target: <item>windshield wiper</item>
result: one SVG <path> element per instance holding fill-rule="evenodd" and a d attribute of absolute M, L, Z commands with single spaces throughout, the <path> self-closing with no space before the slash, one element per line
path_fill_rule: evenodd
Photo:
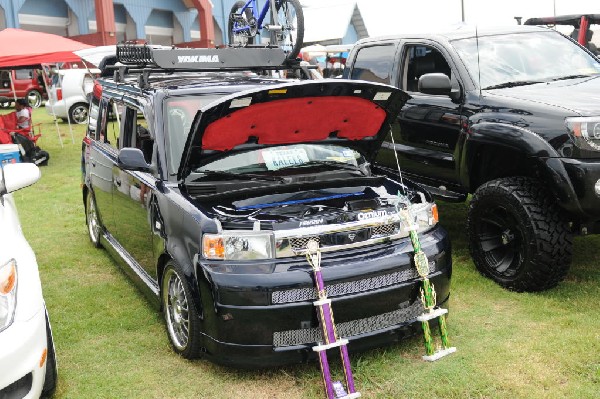
<path fill-rule="evenodd" d="M 490 86 L 483 88 L 483 90 L 498 89 L 504 88 L 508 88 L 520 86 L 531 85 L 541 83 L 545 83 L 542 81 L 510 81 L 512 82 L 507 82 L 495 85 Z"/>
<path fill-rule="evenodd" d="M 320 160 L 314 160 L 299 164 L 291 165 L 281 169 L 299 168 L 308 167 L 318 165 L 333 167 L 346 170 L 357 171 L 364 175 L 366 173 L 357 166 L 345 163 L 341 163 L 336 161 Z"/>
<path fill-rule="evenodd" d="M 195 172 L 204 174 L 205 176 L 216 177 L 230 177 L 235 179 L 244 180 L 253 180 L 272 181 L 287 182 L 290 180 L 283 177 L 277 176 L 272 176 L 259 174 L 245 173 L 241 174 L 224 171 L 204 170 L 196 170 Z"/>
<path fill-rule="evenodd" d="M 556 81 L 573 79 L 589 77 L 593 75 L 577 74 L 573 74 L 575 75 L 571 75 L 555 78 L 553 78 L 552 81 Z"/>

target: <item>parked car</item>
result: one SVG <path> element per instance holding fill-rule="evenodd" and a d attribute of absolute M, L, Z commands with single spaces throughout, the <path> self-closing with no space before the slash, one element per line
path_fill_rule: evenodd
<path fill-rule="evenodd" d="M 73 123 L 80 124 L 88 124 L 88 119 L 89 97 L 93 88 L 94 74 L 100 70 L 74 69 L 65 69 L 58 72 L 60 78 L 49 88 L 49 99 L 45 104 L 47 113 L 63 119 L 65 121 L 69 120 Z"/>
<path fill-rule="evenodd" d="M 467 224 L 470 249 L 475 265 L 482 273 L 506 288 L 518 291 L 540 291 L 557 285 L 567 274 L 572 258 L 572 233 L 600 233 L 600 103 L 596 94 L 600 91 L 600 63 L 588 50 L 553 29 L 530 26 L 517 26 L 508 28 L 484 29 L 461 28 L 447 33 L 402 35 L 360 40 L 349 55 L 345 77 L 391 84 L 411 94 L 392 129 L 393 133 L 382 146 L 376 162 L 393 177 L 396 170 L 396 154 L 404 172 L 439 197 L 463 202 L 471 192 Z"/>
<path fill-rule="evenodd" d="M 265 367 L 316 359 L 312 346 L 321 340 L 313 301 L 317 299 L 310 266 L 306 260 L 306 244 L 318 240 L 323 257 L 321 265 L 340 336 L 349 338 L 352 351 L 391 343 L 422 328 L 415 318 L 424 311 L 418 292 L 421 281 L 412 262 L 413 250 L 405 223 L 398 219 L 398 207 L 408 206 L 421 236 L 421 244 L 430 261 L 430 278 L 436 287 L 438 306 L 448 307 L 451 270 L 451 252 L 447 232 L 437 224 L 437 210 L 428 193 L 404 180 L 404 185 L 370 171 L 370 162 L 407 95 L 387 85 L 337 80 L 289 81 L 241 70 L 278 66 L 286 58 L 283 52 L 276 62 L 266 57 L 273 49 L 184 50 L 172 49 L 151 52 L 153 73 L 100 79 L 91 104 L 98 107 L 97 126 L 89 129 L 83 144 L 83 198 L 90 240 L 96 247 L 104 246 L 164 314 L 167 334 L 175 351 L 186 358 L 204 356 L 215 362 L 241 367 Z M 125 48 L 132 58 L 122 61 L 134 64 L 144 48 Z M 206 70 L 212 66 L 221 72 L 173 72 L 179 68 Z"/>
<path fill-rule="evenodd" d="M 32 108 L 37 108 L 42 105 L 43 99 L 47 97 L 42 74 L 40 70 L 36 69 L 18 69 L 14 70 L 4 70 L 0 71 L 0 107 L 5 108 L 9 107 L 14 101 L 15 93 L 17 98 L 26 98 Z M 11 77 L 12 79 L 12 87 L 11 84 Z"/>
<path fill-rule="evenodd" d="M 34 183 L 40 178 L 40 172 L 37 166 L 31 163 L 7 163 L 0 170 L 0 361 L 0 398 L 35 398 L 51 396 L 55 390 L 57 379 L 57 365 L 53 338 L 47 311 L 44 302 L 36 257 L 22 233 L 14 200 L 11 193 Z"/>

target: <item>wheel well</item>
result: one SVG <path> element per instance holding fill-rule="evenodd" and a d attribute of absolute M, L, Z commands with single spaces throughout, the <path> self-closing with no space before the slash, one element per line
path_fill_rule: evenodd
<path fill-rule="evenodd" d="M 165 267 L 168 262 L 171 258 L 168 254 L 164 253 L 159 256 L 159 258 L 157 262 L 157 278 L 159 289 L 159 295 L 162 295 L 161 291 L 162 287 L 162 279 Z M 162 300 L 160 300 L 160 308 L 162 312 Z"/>
<path fill-rule="evenodd" d="M 474 192 L 478 187 L 487 182 L 495 179 L 516 176 L 522 176 L 534 178 L 540 178 L 539 170 L 534 158 L 528 156 L 522 152 L 512 149 L 504 147 L 482 145 L 477 148 L 474 156 L 469 168 L 470 174 L 470 192 Z"/>
<path fill-rule="evenodd" d="M 87 185 L 83 184 L 82 191 L 82 198 L 84 209 L 84 215 L 86 211 L 87 213 L 87 206 L 86 201 L 88 192 L 88 188 Z"/>

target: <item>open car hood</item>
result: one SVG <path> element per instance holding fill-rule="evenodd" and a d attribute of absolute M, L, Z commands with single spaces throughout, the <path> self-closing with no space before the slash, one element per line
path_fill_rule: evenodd
<path fill-rule="evenodd" d="M 234 153 L 272 146 L 305 143 L 319 143 L 336 144 L 351 147 L 359 151 L 371 162 L 401 108 L 410 97 L 402 91 L 391 86 L 369 82 L 331 79 L 327 80 L 293 82 L 240 92 L 223 98 L 200 109 L 197 113 L 185 145 L 178 173 L 178 179 L 184 179 L 195 169 L 226 155 Z"/>

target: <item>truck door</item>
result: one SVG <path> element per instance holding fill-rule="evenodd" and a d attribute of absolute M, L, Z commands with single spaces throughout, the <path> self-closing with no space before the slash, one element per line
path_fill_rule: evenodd
<path fill-rule="evenodd" d="M 398 117 L 398 123 L 393 126 L 395 148 L 402 167 L 409 174 L 431 179 L 428 183 L 443 185 L 458 183 L 458 175 L 457 162 L 458 156 L 457 143 L 460 135 L 462 122 L 460 101 L 453 101 L 448 95 L 430 95 L 418 91 L 418 81 L 421 76 L 428 73 L 445 73 L 451 80 L 454 90 L 459 90 L 458 82 L 449 62 L 441 51 L 432 45 L 414 44 L 409 43 L 402 46 L 398 79 L 398 86 L 412 97 L 405 105 Z M 389 163 L 390 151 L 384 151 L 379 155 Z M 388 142 L 383 145 L 387 150 L 394 150 L 394 145 Z"/>

